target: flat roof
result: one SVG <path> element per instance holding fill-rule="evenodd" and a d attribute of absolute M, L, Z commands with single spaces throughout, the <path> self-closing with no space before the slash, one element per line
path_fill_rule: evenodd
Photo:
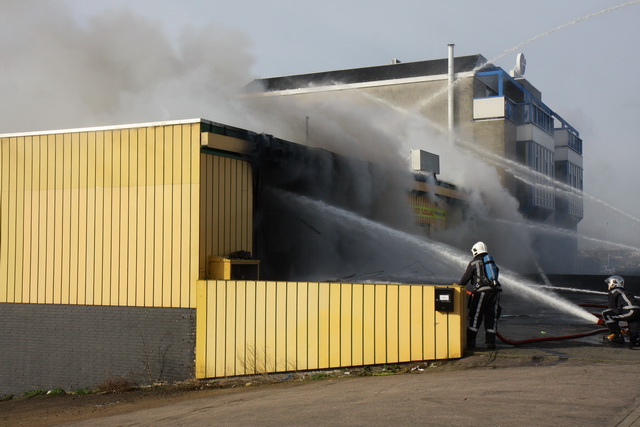
<path fill-rule="evenodd" d="M 417 62 L 396 63 L 378 66 L 312 73 L 260 79 L 253 80 L 246 88 L 250 91 L 273 91 L 297 89 L 313 86 L 328 86 L 357 83 L 404 79 L 418 77 L 444 75 L 448 74 L 448 58 L 444 58 Z M 454 58 L 454 73 L 460 73 L 474 71 L 489 65 L 481 54 Z"/>

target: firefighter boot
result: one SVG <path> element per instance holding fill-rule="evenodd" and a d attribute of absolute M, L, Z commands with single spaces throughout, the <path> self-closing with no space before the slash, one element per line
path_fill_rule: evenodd
<path fill-rule="evenodd" d="M 615 346 L 623 345 L 625 342 L 624 338 L 621 333 L 613 333 L 604 337 L 604 341 L 606 345 L 607 344 Z"/>
<path fill-rule="evenodd" d="M 496 334 L 491 332 L 487 332 L 486 335 L 486 348 L 489 350 L 495 350 L 496 348 L 495 340 L 496 338 Z"/>
<path fill-rule="evenodd" d="M 629 343 L 627 345 L 630 349 L 634 347 L 636 347 L 640 346 L 640 335 L 636 334 L 632 334 L 634 335 L 630 335 L 629 339 Z"/>
<path fill-rule="evenodd" d="M 472 350 L 476 348 L 475 347 L 477 331 L 472 331 L 468 329 L 467 332 L 467 340 L 466 347 L 468 350 Z"/>

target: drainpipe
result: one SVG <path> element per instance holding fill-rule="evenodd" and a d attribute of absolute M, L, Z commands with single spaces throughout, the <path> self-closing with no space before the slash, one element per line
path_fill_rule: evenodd
<path fill-rule="evenodd" d="M 306 116 L 305 126 L 306 140 L 306 145 L 309 146 L 309 116 Z"/>
<path fill-rule="evenodd" d="M 454 142 L 454 48 L 455 44 L 448 44 L 448 120 L 449 142 L 452 143 Z"/>

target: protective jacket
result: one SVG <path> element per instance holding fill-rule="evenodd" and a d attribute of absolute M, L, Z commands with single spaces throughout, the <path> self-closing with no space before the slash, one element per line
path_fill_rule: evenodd
<path fill-rule="evenodd" d="M 493 292 L 502 290 L 498 282 L 493 283 L 489 281 L 486 275 L 485 266 L 483 259 L 486 254 L 479 254 L 473 258 L 473 259 L 468 265 L 459 283 L 462 285 L 467 285 L 471 280 L 471 284 L 473 292 L 486 292 L 490 291 Z M 498 271 L 497 267 L 494 268 Z"/>
<path fill-rule="evenodd" d="M 608 295 L 608 307 L 613 314 L 623 314 L 628 311 L 632 310 L 636 310 L 640 311 L 640 306 L 633 295 L 627 290 L 623 288 L 613 288 Z"/>

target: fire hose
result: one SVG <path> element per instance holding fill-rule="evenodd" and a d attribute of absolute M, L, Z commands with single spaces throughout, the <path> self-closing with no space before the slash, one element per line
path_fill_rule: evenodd
<path fill-rule="evenodd" d="M 606 328 L 602 328 L 596 330 L 580 333 L 568 335 L 549 337 L 541 337 L 522 340 L 511 340 L 505 337 L 496 330 L 496 335 L 503 343 L 515 346 L 519 345 L 531 343 L 546 341 L 552 341 L 565 340 L 584 337 L 594 335 L 601 333 L 607 332 L 609 330 Z"/>
<path fill-rule="evenodd" d="M 516 346 L 524 344 L 539 342 L 566 340 L 585 337 L 608 332 L 609 328 L 602 328 L 594 330 L 580 333 L 558 336 L 542 337 L 520 340 L 512 340 L 505 337 L 496 330 L 496 337 L 506 344 Z M 606 305 L 588 304 L 580 304 L 581 307 L 606 308 Z M 600 314 L 591 313 L 594 317 L 598 318 L 597 325 L 603 325 L 604 323 Z M 471 293 L 468 290 L 467 293 Z"/>

